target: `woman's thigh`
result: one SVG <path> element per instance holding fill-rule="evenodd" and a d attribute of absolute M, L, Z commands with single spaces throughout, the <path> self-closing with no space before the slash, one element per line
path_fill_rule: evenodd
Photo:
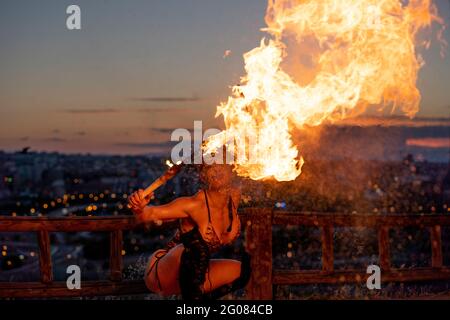
<path fill-rule="evenodd" d="M 158 250 L 150 257 L 145 276 L 145 282 L 148 288 L 153 292 L 163 295 L 169 295 L 180 294 L 179 279 L 179 270 L 181 259 L 181 255 L 185 247 L 181 244 L 168 251 L 159 261 L 157 266 L 153 265 L 158 261 L 157 257 L 165 250 Z M 205 292 L 209 292 L 223 285 L 231 283 L 240 276 L 241 268 L 241 262 L 229 259 L 212 259 L 209 264 L 209 270 L 206 274 L 205 284 L 203 285 Z M 161 284 L 161 289 L 158 285 Z"/>
<path fill-rule="evenodd" d="M 149 290 L 156 293 L 164 295 L 180 294 L 179 281 L 179 268 L 181 259 L 181 255 L 184 249 L 184 245 L 180 244 L 169 250 L 165 255 L 158 259 L 158 256 L 163 255 L 165 250 L 158 250 L 150 257 L 148 265 L 146 269 L 145 278 L 145 282 Z M 149 272 L 151 268 L 151 272 Z"/>
<path fill-rule="evenodd" d="M 206 279 L 204 284 L 204 288 L 205 292 L 209 292 L 222 286 L 230 283 L 237 279 L 240 275 L 241 269 L 241 262 L 236 260 L 226 259 L 214 259 L 210 261 L 209 267 L 209 271 L 206 275 Z"/>

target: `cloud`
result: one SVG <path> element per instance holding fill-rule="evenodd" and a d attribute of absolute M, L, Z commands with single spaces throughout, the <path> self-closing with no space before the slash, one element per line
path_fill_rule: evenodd
<path fill-rule="evenodd" d="M 170 134 L 175 130 L 177 129 L 173 128 L 151 128 L 151 131 L 160 133 L 165 134 Z"/>
<path fill-rule="evenodd" d="M 128 130 L 119 130 L 121 131 L 116 131 L 114 132 L 115 136 L 128 136 L 130 135 L 130 131 Z M 132 130 L 131 128 L 130 130 Z"/>
<path fill-rule="evenodd" d="M 119 111 L 119 110 L 111 108 L 106 108 L 104 109 L 68 109 L 64 110 L 64 112 L 74 114 L 90 114 L 109 113 L 114 113 Z"/>
<path fill-rule="evenodd" d="M 440 117 L 416 117 L 412 119 L 404 116 L 359 116 L 361 117 L 351 118 L 336 122 L 337 125 L 352 126 L 376 126 L 395 127 L 399 126 L 408 127 L 445 127 L 450 126 L 450 118 Z"/>
<path fill-rule="evenodd" d="M 67 140 L 62 138 L 54 137 L 51 137 L 43 139 L 43 141 L 50 142 L 66 142 Z"/>
<path fill-rule="evenodd" d="M 191 134 L 193 133 L 193 129 L 179 128 L 153 128 L 149 129 L 153 132 L 155 132 L 165 134 L 172 134 L 175 130 L 180 129 L 188 130 Z"/>
<path fill-rule="evenodd" d="M 177 142 L 165 141 L 167 142 L 162 142 L 142 143 L 117 143 L 113 145 L 117 146 L 133 148 L 140 148 L 144 149 L 153 148 L 170 148 L 174 146 Z"/>
<path fill-rule="evenodd" d="M 164 102 L 168 103 L 177 102 L 196 102 L 202 100 L 198 97 L 195 96 L 191 97 L 142 97 L 134 98 L 130 99 L 133 101 L 148 102 Z"/>
<path fill-rule="evenodd" d="M 161 107 L 157 108 L 141 108 L 136 110 L 136 112 L 148 112 L 152 113 L 159 112 L 186 112 L 191 111 L 195 108 L 187 108 L 183 107 L 183 108 L 172 107 L 168 107 L 164 108 Z"/>
<path fill-rule="evenodd" d="M 446 137 L 442 138 L 428 138 L 412 139 L 408 139 L 406 140 L 406 144 L 407 146 L 411 146 L 427 148 L 445 148 L 450 149 L 450 138 L 444 138 Z"/>

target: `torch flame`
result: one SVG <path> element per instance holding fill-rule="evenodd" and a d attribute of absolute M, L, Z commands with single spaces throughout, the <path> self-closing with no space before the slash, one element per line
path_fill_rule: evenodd
<path fill-rule="evenodd" d="M 166 160 L 166 165 L 170 168 L 171 168 L 175 165 L 169 160 Z"/>
<path fill-rule="evenodd" d="M 182 161 L 180 160 L 175 163 L 175 164 L 170 161 L 171 160 L 166 160 L 165 164 L 167 165 L 169 169 L 175 166 L 175 165 L 178 166 L 182 164 Z"/>
<path fill-rule="evenodd" d="M 238 174 L 256 180 L 272 177 L 279 181 L 293 180 L 300 175 L 303 161 L 291 135 L 292 129 L 319 125 L 325 121 L 335 121 L 360 114 L 371 105 L 382 107 L 390 106 L 411 117 L 418 112 L 421 95 L 416 85 L 419 69 L 425 64 L 415 48 L 420 46 L 429 47 L 429 41 L 420 41 L 418 31 L 430 28 L 434 21 L 441 25 L 441 36 L 444 24 L 431 0 L 412 0 L 408 2 L 396 0 L 269 0 L 266 18 L 267 26 L 264 30 L 271 36 L 271 40 L 262 39 L 260 46 L 244 55 L 246 75 L 241 79 L 240 85 L 233 87 L 231 96 L 217 108 L 216 116 L 223 115 L 226 129 L 222 132 L 209 138 L 204 149 L 205 154 L 213 152 L 225 144 L 230 148 L 246 148 L 238 156 L 236 170 Z M 294 56 L 308 53 L 310 68 L 305 68 L 295 77 L 290 74 L 289 52 L 292 48 L 296 49 Z"/>

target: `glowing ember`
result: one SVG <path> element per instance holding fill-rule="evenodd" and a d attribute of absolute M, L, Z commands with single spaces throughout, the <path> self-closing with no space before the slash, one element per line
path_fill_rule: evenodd
<path fill-rule="evenodd" d="M 225 59 L 226 58 L 232 54 L 232 51 L 230 50 L 226 50 L 224 53 L 223 58 Z"/>
<path fill-rule="evenodd" d="M 291 132 L 296 127 L 315 126 L 327 121 L 339 120 L 360 114 L 369 106 L 373 105 L 382 108 L 388 106 L 411 117 L 417 113 L 421 96 L 416 86 L 418 72 L 424 62 L 416 52 L 418 46 L 429 47 L 429 42 L 419 40 L 418 31 L 430 27 L 434 21 L 442 26 L 439 35 L 444 28 L 442 20 L 430 0 L 412 0 L 408 2 L 397 0 L 269 0 L 266 18 L 267 28 L 263 29 L 272 36 L 270 40 L 262 40 L 260 46 L 244 55 L 246 74 L 241 80 L 241 84 L 233 88 L 232 96 L 218 107 L 216 116 L 223 115 L 227 130 L 210 138 L 204 150 L 205 154 L 212 153 L 225 143 L 231 149 L 238 145 L 236 170 L 239 175 L 256 180 L 272 177 L 279 181 L 293 180 L 300 175 L 303 162 L 296 145 L 292 141 Z"/>
<path fill-rule="evenodd" d="M 169 160 L 166 160 L 166 164 L 169 168 L 173 167 L 173 163 Z"/>
<path fill-rule="evenodd" d="M 169 168 L 175 167 L 174 166 L 174 162 L 173 164 L 170 160 L 166 160 L 166 162 L 165 162 L 168 167 Z M 181 161 L 177 161 L 176 164 L 178 166 L 183 162 Z"/>

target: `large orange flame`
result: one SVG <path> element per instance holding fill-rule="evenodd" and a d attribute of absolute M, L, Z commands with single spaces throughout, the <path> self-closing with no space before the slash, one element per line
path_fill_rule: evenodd
<path fill-rule="evenodd" d="M 209 153 L 225 144 L 237 151 L 236 170 L 239 175 L 255 179 L 274 178 L 279 181 L 293 180 L 300 175 L 303 160 L 292 140 L 291 131 L 294 127 L 315 126 L 327 121 L 333 121 L 360 114 L 370 105 L 382 107 L 389 106 L 411 117 L 418 112 L 421 95 L 416 86 L 418 71 L 425 62 L 416 51 L 417 46 L 429 47 L 429 42 L 420 40 L 418 34 L 422 29 L 429 29 L 434 21 L 440 24 L 442 33 L 444 24 L 431 0 L 413 0 L 407 1 L 394 0 L 269 0 L 266 18 L 267 28 L 263 29 L 270 35 L 270 40 L 262 39 L 260 46 L 244 55 L 246 75 L 241 80 L 241 84 L 233 88 L 232 96 L 218 107 L 216 116 L 223 115 L 226 128 L 222 133 L 211 137 L 207 142 L 205 153 Z M 307 58 L 307 66 L 293 71 L 291 62 L 302 56 Z"/>

